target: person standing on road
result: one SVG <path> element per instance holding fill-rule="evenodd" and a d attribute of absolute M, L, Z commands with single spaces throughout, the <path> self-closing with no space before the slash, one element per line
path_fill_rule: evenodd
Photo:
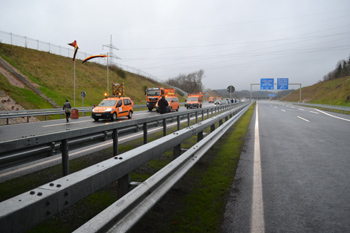
<path fill-rule="evenodd" d="M 164 94 L 158 102 L 159 110 L 160 114 L 163 114 L 167 112 L 167 106 L 169 105 L 167 99 L 166 101 Z"/>
<path fill-rule="evenodd" d="M 71 113 L 71 106 L 70 101 L 69 103 L 67 99 L 63 106 L 63 110 L 65 111 L 66 121 L 67 122 L 69 122 L 70 115 Z"/>

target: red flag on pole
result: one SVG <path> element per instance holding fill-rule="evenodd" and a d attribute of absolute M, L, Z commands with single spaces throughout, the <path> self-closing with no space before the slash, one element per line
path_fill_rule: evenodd
<path fill-rule="evenodd" d="M 74 42 L 70 43 L 67 44 L 73 47 L 75 47 L 73 58 L 73 61 L 75 61 L 76 55 L 79 48 L 78 47 L 76 40 Z"/>

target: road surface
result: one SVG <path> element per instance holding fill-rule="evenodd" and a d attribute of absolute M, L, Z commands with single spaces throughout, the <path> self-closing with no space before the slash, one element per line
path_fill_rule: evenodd
<path fill-rule="evenodd" d="M 226 207 L 222 232 L 350 232 L 350 130 L 350 116 L 326 112 L 310 108 L 296 106 L 277 102 L 259 101 L 251 121 L 244 150 L 241 156 L 229 199 Z"/>

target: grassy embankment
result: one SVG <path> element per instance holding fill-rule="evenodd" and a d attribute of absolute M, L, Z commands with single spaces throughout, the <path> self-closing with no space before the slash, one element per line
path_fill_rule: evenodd
<path fill-rule="evenodd" d="M 350 76 L 347 77 L 331 80 L 320 82 L 311 86 L 306 87 L 302 88 L 302 93 L 301 91 L 302 98 L 306 103 L 325 104 L 329 105 L 346 106 L 350 106 Z M 299 102 L 299 90 L 297 90 L 286 97 L 281 99 L 283 101 Z"/>
<path fill-rule="evenodd" d="M 131 232 L 145 232 L 144 229 L 149 229 L 153 232 L 218 232 L 220 228 L 225 201 L 229 193 L 250 120 L 254 110 L 253 105 L 238 122 L 225 134 L 221 140 L 211 148 L 196 166 L 179 182 L 179 189 L 171 190 Z M 116 189 L 116 181 L 109 186 L 80 201 L 71 207 L 34 228 L 29 232 L 71 232 L 99 212 L 117 200 Z M 61 176 L 62 169 L 60 165 L 5 182 L 0 185 L 0 190 L 7 191 L 0 194 L 0 201 L 2 201 L 56 179 Z M 169 151 L 143 166 L 131 174 L 131 180 L 142 182 L 167 164 L 172 161 L 172 151 Z M 92 165 L 100 161 L 110 158 L 112 154 L 112 147 L 85 157 L 70 161 L 70 169 L 71 173 Z M 142 139 L 119 145 L 120 154 L 143 144 Z M 195 136 L 181 144 L 183 149 L 189 148 L 196 143 L 197 138 Z M 150 141 L 163 137 L 161 132 L 149 136 Z M 176 130 L 175 126 L 167 132 L 169 134 Z M 187 127 L 183 123 L 180 128 Z M 204 133 L 210 133 L 209 128 Z"/>
<path fill-rule="evenodd" d="M 48 97 L 55 101 L 58 105 L 62 105 L 67 98 L 73 105 L 74 95 L 74 66 L 72 58 L 64 57 L 49 53 L 0 43 L 0 56 L 27 77 L 33 83 Z M 85 91 L 87 93 L 84 99 L 84 106 L 88 106 L 97 105 L 103 98 L 104 93 L 107 91 L 107 75 L 106 66 L 91 62 L 87 62 L 83 64 L 81 60 L 76 60 L 76 76 L 75 80 L 76 90 L 75 96 L 76 100 L 75 107 L 82 107 L 82 99 L 80 95 L 81 91 Z M 145 88 L 150 87 L 164 86 L 164 85 L 142 76 L 124 71 L 115 67 L 111 67 L 109 74 L 109 93 L 112 94 L 112 83 L 125 83 L 125 95 L 131 97 L 136 104 L 145 104 L 146 100 L 144 93 Z M 50 104 L 40 97 L 35 97 L 36 95 L 32 90 L 12 86 L 4 76 L 0 74 L 0 89 L 8 92 L 10 97 L 25 108 L 34 109 L 53 108 Z M 180 102 L 184 102 L 184 98 L 180 96 Z"/>

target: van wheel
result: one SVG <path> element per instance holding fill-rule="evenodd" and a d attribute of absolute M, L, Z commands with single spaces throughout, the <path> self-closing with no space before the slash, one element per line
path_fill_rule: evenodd
<path fill-rule="evenodd" d="M 131 119 L 133 114 L 131 110 L 130 112 L 129 110 L 128 119 Z"/>
<path fill-rule="evenodd" d="M 179 107 L 175 110 L 178 111 L 179 111 Z"/>
<path fill-rule="evenodd" d="M 117 114 L 115 113 L 113 113 L 111 121 L 112 120 L 113 121 L 117 120 Z"/>
<path fill-rule="evenodd" d="M 97 118 L 93 118 L 96 123 L 99 119 Z"/>
<path fill-rule="evenodd" d="M 152 108 L 148 108 L 148 109 L 151 113 L 152 109 Z"/>

